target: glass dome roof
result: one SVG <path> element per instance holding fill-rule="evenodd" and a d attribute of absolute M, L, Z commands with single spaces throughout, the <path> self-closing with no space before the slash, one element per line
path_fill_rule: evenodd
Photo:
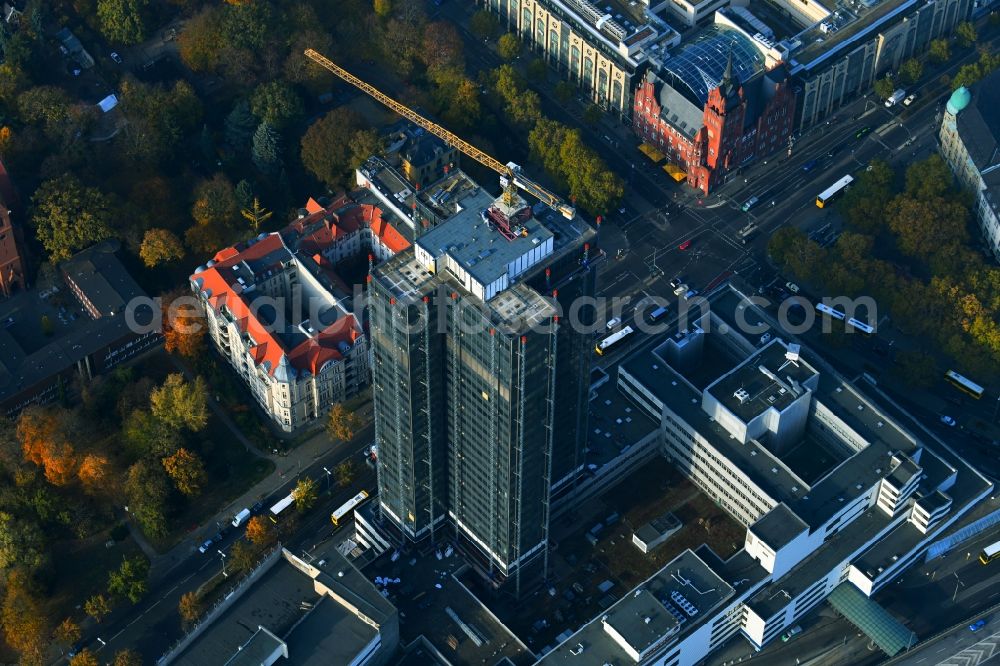
<path fill-rule="evenodd" d="M 739 31 L 716 24 L 705 29 L 664 63 L 663 75 L 678 90 L 700 107 L 707 102 L 709 90 L 718 86 L 722 79 L 731 51 L 733 58 L 733 73 L 738 82 L 744 82 L 764 68 L 764 57 L 752 41 Z"/>

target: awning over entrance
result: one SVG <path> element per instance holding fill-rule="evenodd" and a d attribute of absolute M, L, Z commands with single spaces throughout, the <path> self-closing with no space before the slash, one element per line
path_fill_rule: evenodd
<path fill-rule="evenodd" d="M 673 164 L 666 164 L 663 169 L 671 178 L 677 182 L 684 182 L 687 178 L 687 173 L 680 167 Z"/>
<path fill-rule="evenodd" d="M 850 622 L 869 637 L 884 652 L 891 657 L 905 648 L 910 647 L 918 642 L 916 635 L 897 620 L 886 610 L 859 590 L 853 583 L 845 582 L 834 589 L 826 600 Z"/>
<path fill-rule="evenodd" d="M 659 163 L 665 159 L 665 155 L 655 147 L 647 143 L 643 143 L 639 146 L 639 150 L 648 157 L 655 163 Z"/>

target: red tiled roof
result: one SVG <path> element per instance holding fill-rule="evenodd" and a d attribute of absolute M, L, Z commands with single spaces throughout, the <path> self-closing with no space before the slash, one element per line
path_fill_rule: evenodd
<path fill-rule="evenodd" d="M 305 208 L 310 214 L 313 214 L 324 210 L 324 208 L 314 199 L 310 197 L 306 203 Z"/>
<path fill-rule="evenodd" d="M 315 376 L 328 361 L 340 361 L 343 357 L 338 348 L 339 343 L 344 342 L 351 344 L 358 339 L 359 334 L 356 328 L 356 318 L 352 315 L 348 315 L 339 319 L 322 331 L 315 337 L 301 343 L 288 354 L 288 360 L 293 367 L 300 371 L 308 371 Z"/>
<path fill-rule="evenodd" d="M 388 249 L 394 253 L 398 253 L 410 247 L 409 241 L 385 219 L 383 218 L 381 209 L 370 207 L 375 210 L 370 219 L 370 226 L 373 232 Z"/>

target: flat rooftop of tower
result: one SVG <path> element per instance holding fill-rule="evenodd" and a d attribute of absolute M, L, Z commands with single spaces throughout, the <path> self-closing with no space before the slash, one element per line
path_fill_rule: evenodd
<path fill-rule="evenodd" d="M 513 206 L 506 206 L 499 199 L 482 208 L 465 207 L 418 238 L 416 244 L 435 257 L 446 254 L 477 281 L 483 284 L 490 284 L 511 272 L 512 265 L 529 253 L 536 252 L 543 256 L 552 253 L 554 234 L 534 216 L 526 202 L 518 196 Z M 487 221 L 483 214 L 492 205 L 506 217 L 512 218 L 510 228 L 503 230 L 495 224 Z"/>
<path fill-rule="evenodd" d="M 714 611 L 734 595 L 734 588 L 724 580 L 694 551 L 687 549 L 663 568 L 616 603 L 602 615 L 598 616 L 542 658 L 539 663 L 546 664 L 602 665 L 612 663 L 630 663 L 634 661 L 615 637 L 604 626 L 609 626 L 633 649 L 640 653 L 665 635 L 674 632 L 668 642 L 675 642 L 714 615 Z"/>

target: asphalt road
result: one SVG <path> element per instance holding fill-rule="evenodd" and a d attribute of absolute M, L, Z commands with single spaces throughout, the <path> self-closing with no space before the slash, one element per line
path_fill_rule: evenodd
<path fill-rule="evenodd" d="M 101 635 L 90 646 L 101 658 L 110 656 L 122 649 L 129 648 L 139 651 L 145 663 L 153 663 L 183 635 L 177 608 L 182 595 L 197 588 L 222 572 L 222 559 L 217 551 L 228 553 L 234 543 L 243 537 L 243 529 L 229 526 L 221 541 L 204 554 L 193 548 L 190 556 L 171 571 L 162 584 L 150 590 L 128 615 L 100 627 Z M 335 531 L 329 517 L 331 512 L 362 489 L 373 490 L 376 481 L 373 468 L 360 464 L 358 478 L 347 488 L 332 487 L 332 494 L 321 493 L 318 505 L 306 514 L 294 536 L 283 545 L 292 550 L 317 542 Z M 301 475 L 308 474 L 325 484 L 323 467 L 331 469 L 343 460 L 353 458 L 357 461 L 363 447 L 358 443 L 371 441 L 369 429 L 354 440 L 355 446 L 338 446 L 328 455 L 317 460 L 263 501 L 264 511 L 289 493 Z"/>

